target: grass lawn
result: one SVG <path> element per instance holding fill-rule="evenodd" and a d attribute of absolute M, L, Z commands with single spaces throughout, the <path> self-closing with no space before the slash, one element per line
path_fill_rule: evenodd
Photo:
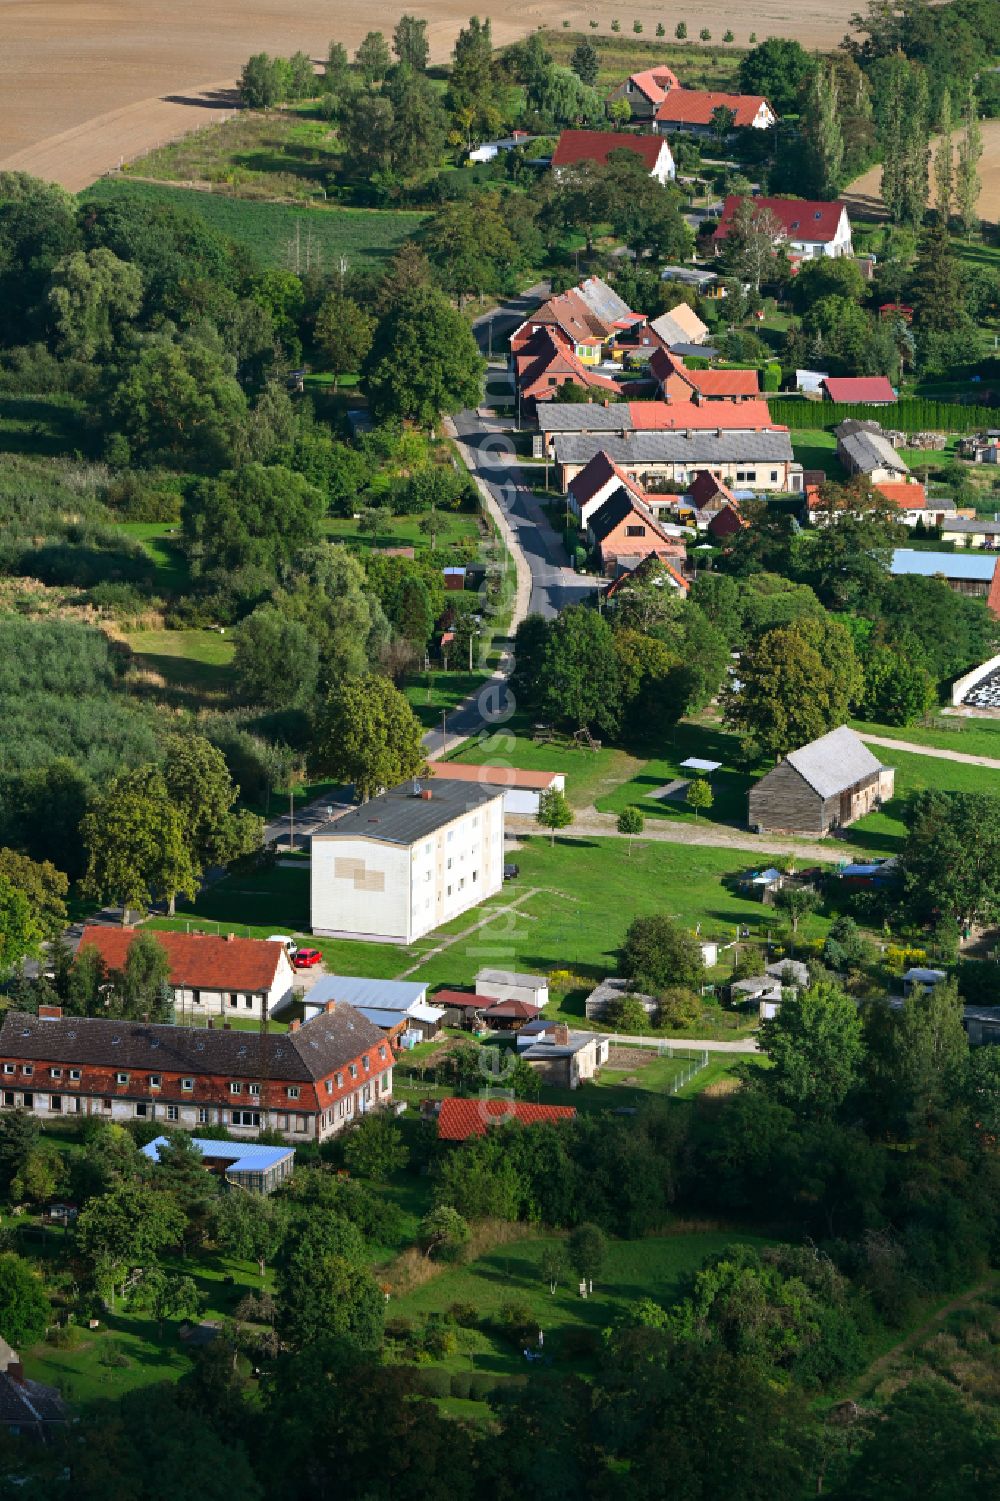
<path fill-rule="evenodd" d="M 824 429 L 808 429 L 793 429 L 791 434 L 794 456 L 805 468 L 822 470 L 828 479 L 845 480 L 847 476 L 837 456 L 836 449 L 836 440 L 832 432 Z"/>
<path fill-rule="evenodd" d="M 639 806 L 644 815 L 655 821 L 668 819 L 702 823 L 707 821 L 745 828 L 747 819 L 747 793 L 755 776 L 737 766 L 739 751 L 739 738 L 715 724 L 684 722 L 676 727 L 669 752 L 642 763 L 632 778 L 597 799 L 599 811 L 619 813 L 629 805 Z M 722 766 L 710 779 L 715 800 L 711 810 L 696 816 L 683 800 L 656 799 L 650 794 L 677 778 L 691 780 L 693 773 L 680 770 L 680 763 L 691 757 L 722 762 Z"/>
<path fill-rule="evenodd" d="M 573 1275 L 569 1272 L 553 1296 L 541 1272 L 541 1259 L 545 1249 L 564 1237 L 544 1234 L 509 1242 L 465 1265 L 448 1266 L 415 1290 L 393 1297 L 388 1316 L 409 1318 L 421 1324 L 461 1302 L 478 1310 L 477 1328 L 459 1331 L 459 1350 L 435 1363 L 446 1371 L 483 1371 L 531 1376 L 539 1367 L 526 1364 L 520 1347 L 495 1326 L 502 1305 L 510 1299 L 527 1306 L 528 1321 L 545 1332 L 545 1365 L 584 1371 L 595 1369 L 594 1362 L 565 1347 L 568 1330 L 582 1326 L 595 1334 L 617 1322 L 637 1299 L 648 1296 L 665 1306 L 676 1300 L 685 1277 L 700 1266 L 706 1258 L 737 1241 L 762 1247 L 768 1241 L 737 1231 L 697 1231 L 610 1242 L 606 1262 L 590 1298 L 580 1298 Z"/>
<path fill-rule="evenodd" d="M 234 241 L 248 247 L 262 265 L 305 270 L 307 254 L 312 268 L 332 272 L 343 255 L 355 266 L 374 265 L 391 255 L 402 241 L 415 235 L 426 216 L 419 212 L 328 207 L 304 207 L 264 201 L 247 201 L 214 193 L 119 179 L 102 179 L 84 192 L 86 198 L 115 199 L 126 198 L 168 203 L 194 213 Z"/>
<path fill-rule="evenodd" d="M 907 832 L 904 817 L 906 801 L 915 792 L 930 789 L 946 791 L 989 792 L 1000 796 L 1000 771 L 916 754 L 883 749 L 879 754 L 886 764 L 893 766 L 896 771 L 894 798 L 881 810 L 869 815 L 845 831 L 845 839 L 884 853 L 898 853 Z"/>
<path fill-rule="evenodd" d="M 587 807 L 637 772 L 643 763 L 623 750 L 606 746 L 595 752 L 573 742 L 542 743 L 531 740 L 530 725 L 518 715 L 506 726 L 481 735 L 477 740 L 469 742 L 451 759 L 468 764 L 509 766 L 523 770 L 542 770 L 566 773 L 566 795 L 574 807 Z"/>
<path fill-rule="evenodd" d="M 410 949 L 388 944 L 312 939 L 333 972 L 392 979 L 407 971 L 433 987 L 471 984 L 481 966 L 494 966 L 538 972 L 568 970 L 588 982 L 617 972 L 617 951 L 633 916 L 662 912 L 689 926 L 701 923 L 704 937 L 730 938 L 739 924 L 764 937 L 772 920 L 770 910 L 723 886 L 723 878 L 743 870 L 748 860 L 738 851 L 637 841 L 630 859 L 623 841 L 594 838 L 558 838 L 554 846 L 542 835 L 523 838 L 516 854 L 521 877 L 487 902 L 418 940 Z M 177 921 L 219 923 L 224 930 L 264 937 L 276 931 L 309 937 L 309 869 L 276 865 L 249 875 L 232 875 L 209 888 Z M 828 921 L 815 913 L 803 921 L 803 938 L 824 935 Z"/>
<path fill-rule="evenodd" d="M 217 698 L 228 693 L 232 684 L 230 666 L 234 650 L 232 638 L 210 630 L 190 629 L 186 630 L 149 630 L 132 633 L 126 638 L 136 658 L 136 665 L 160 675 L 169 690 L 175 690 L 178 700 L 190 701 L 208 698 Z"/>
<path fill-rule="evenodd" d="M 155 566 L 154 590 L 160 596 L 177 596 L 189 592 L 191 583 L 189 567 L 180 540 L 179 527 L 170 523 L 124 522 L 116 527 L 124 536 L 140 542 Z"/>
<path fill-rule="evenodd" d="M 953 750 L 966 754 L 984 756 L 1000 760 L 1000 721 L 952 716 L 942 716 L 933 727 L 918 726 L 896 727 L 855 720 L 850 721 L 851 727 L 861 732 L 875 734 L 903 742 L 908 742 L 942 750 Z M 887 759 L 893 754 L 887 751 L 883 757 Z"/>
<path fill-rule="evenodd" d="M 413 546 L 419 550 L 425 550 L 433 557 L 430 538 L 420 530 L 421 515 L 408 515 L 388 517 L 376 537 L 361 532 L 354 518 L 327 518 L 321 526 L 330 540 L 346 544 L 353 550 L 365 552 L 391 546 Z M 460 543 L 478 543 L 480 535 L 476 516 L 449 512 L 439 512 L 439 528 L 436 539 L 436 552 L 440 554 L 443 567 L 449 560 L 443 555 Z"/>

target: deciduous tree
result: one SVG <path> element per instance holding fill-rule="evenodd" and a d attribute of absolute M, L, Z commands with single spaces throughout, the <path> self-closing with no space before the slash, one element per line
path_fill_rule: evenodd
<path fill-rule="evenodd" d="M 540 826 L 550 831 L 550 845 L 554 846 L 555 835 L 558 830 L 569 826 L 573 820 L 573 813 L 565 792 L 558 788 L 552 787 L 540 793 L 536 819 Z"/>
<path fill-rule="evenodd" d="M 427 38 L 427 21 L 405 13 L 400 16 L 393 33 L 393 49 L 399 62 L 407 65 L 420 73 L 426 69 L 429 56 L 429 44 Z"/>
<path fill-rule="evenodd" d="M 641 809 L 634 805 L 629 805 L 619 813 L 616 826 L 618 833 L 628 838 L 628 855 L 631 856 L 633 840 L 635 836 L 642 834 L 645 826 L 645 820 Z"/>
<path fill-rule="evenodd" d="M 672 985 L 686 985 L 699 989 L 704 980 L 704 966 L 699 941 L 668 917 L 661 915 L 634 918 L 626 933 L 619 963 L 620 974 L 636 981 L 640 989 L 654 993 Z"/>
<path fill-rule="evenodd" d="M 345 679 L 332 688 L 318 714 L 314 742 L 313 762 L 316 772 L 353 784 L 358 799 L 365 801 L 379 791 L 425 771 L 426 762 L 422 745 L 422 728 L 406 699 L 387 678 L 373 675 Z"/>
<path fill-rule="evenodd" d="M 759 1035 L 761 1047 L 773 1066 L 762 1073 L 757 1083 L 773 1097 L 802 1117 L 831 1116 L 840 1108 L 857 1081 L 864 1051 L 861 1022 L 856 1002 L 834 985 L 821 983 L 797 993 L 787 993 L 775 1015 L 762 1022 Z"/>
<path fill-rule="evenodd" d="M 5 1252 L 0 1255 L 0 1325 L 4 1332 L 4 1338 L 12 1345 L 20 1348 L 29 1347 L 42 1338 L 51 1318 L 51 1308 L 40 1277 L 26 1260 L 10 1252 Z"/>
<path fill-rule="evenodd" d="M 335 391 L 341 375 L 358 371 L 371 346 L 375 322 L 352 298 L 334 291 L 326 297 L 317 314 L 315 329 L 316 340 L 326 357 L 334 376 Z"/>
<path fill-rule="evenodd" d="M 417 287 L 408 292 L 377 324 L 371 349 L 362 366 L 362 374 L 374 412 L 379 418 L 400 417 L 431 427 L 440 415 L 478 404 L 485 366 L 468 325 L 439 290 Z"/>

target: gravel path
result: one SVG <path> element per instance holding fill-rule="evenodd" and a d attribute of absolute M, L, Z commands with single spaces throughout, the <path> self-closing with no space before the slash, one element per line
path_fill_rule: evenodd
<path fill-rule="evenodd" d="M 667 822 L 651 826 L 648 820 L 644 832 L 637 840 L 725 848 L 755 853 L 761 856 L 794 855 L 806 860 L 832 862 L 844 858 L 856 858 L 861 852 L 856 845 L 846 846 L 840 841 L 812 842 L 777 838 L 714 824 Z M 577 812 L 572 824 L 559 831 L 559 837 L 580 836 L 626 838 L 618 833 L 616 814 L 598 812 L 595 807 L 585 807 Z M 512 832 L 522 834 L 542 832 L 536 821 L 526 816 L 507 816 L 507 828 Z"/>
<path fill-rule="evenodd" d="M 893 750 L 952 761 L 958 763 L 979 766 L 1000 771 L 1000 759 L 981 756 L 948 749 L 927 746 L 883 736 L 859 732 L 859 737 L 867 743 Z"/>

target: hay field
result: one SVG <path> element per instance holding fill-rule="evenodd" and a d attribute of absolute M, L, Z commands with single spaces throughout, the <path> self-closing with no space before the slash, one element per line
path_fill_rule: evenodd
<path fill-rule="evenodd" d="M 994 222 L 1000 221 L 1000 120 L 990 120 L 982 122 L 983 154 L 979 166 L 981 189 L 978 205 L 979 214 L 982 219 Z M 842 195 L 849 203 L 857 205 L 861 212 L 879 214 L 882 209 L 880 193 L 881 165 L 876 165 L 849 186 Z"/>
<path fill-rule="evenodd" d="M 197 0 L 13 0 L 0 1 L 0 168 L 20 169 L 58 181 L 77 192 L 112 167 L 233 108 L 229 88 L 246 56 L 258 50 L 288 54 L 300 47 L 321 58 L 332 36 L 353 48 L 370 27 L 390 33 L 405 0 L 376 0 L 364 7 L 326 0 L 216 0 L 209 6 Z M 505 43 L 541 25 L 559 27 L 565 18 L 575 30 L 588 30 L 592 17 L 600 23 L 595 37 L 610 35 L 611 18 L 620 17 L 624 31 L 638 18 L 650 38 L 661 20 L 671 36 L 677 20 L 685 20 L 692 38 L 706 25 L 718 41 L 729 26 L 737 44 L 747 45 L 749 34 L 795 36 L 808 46 L 834 47 L 843 36 L 858 0 L 764 0 L 749 12 L 729 0 L 701 0 L 697 6 L 674 0 L 659 4 L 638 0 L 626 9 L 610 0 L 574 4 L 561 0 L 516 0 L 501 7 L 474 6 L 471 0 L 428 0 L 412 9 L 427 17 L 434 59 L 447 59 L 455 34 L 473 9 L 492 14 L 495 40 Z"/>

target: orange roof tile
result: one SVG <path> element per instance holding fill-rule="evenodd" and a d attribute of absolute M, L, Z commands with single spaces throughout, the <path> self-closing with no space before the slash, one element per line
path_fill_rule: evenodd
<path fill-rule="evenodd" d="M 460 1141 L 485 1134 L 488 1127 L 513 1122 L 525 1126 L 543 1123 L 558 1124 L 574 1118 L 577 1113 L 573 1107 L 543 1105 L 507 1099 L 466 1099 L 450 1098 L 442 1101 L 438 1121 L 438 1137 L 443 1140 Z"/>
<path fill-rule="evenodd" d="M 169 961 L 171 983 L 177 987 L 215 991 L 262 992 L 270 989 L 285 950 L 280 943 L 254 939 L 163 931 L 150 930 L 165 949 Z M 84 930 L 78 951 L 93 950 L 99 952 L 109 970 L 121 970 L 137 929 L 88 925 Z"/>

